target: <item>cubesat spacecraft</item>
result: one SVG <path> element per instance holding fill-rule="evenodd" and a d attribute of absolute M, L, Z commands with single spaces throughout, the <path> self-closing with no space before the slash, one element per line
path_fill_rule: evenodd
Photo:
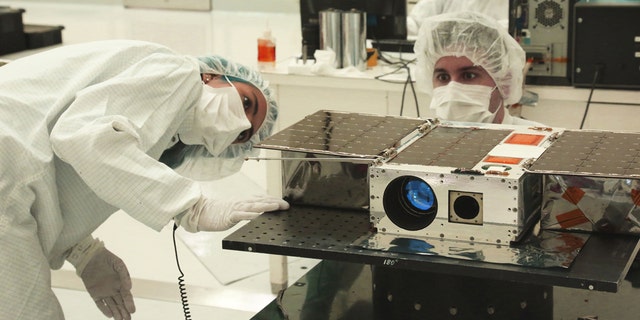
<path fill-rule="evenodd" d="M 552 128 L 452 122 L 441 122 L 435 119 L 423 119 L 322 110 L 308 116 L 264 141 L 258 148 L 281 150 L 283 159 L 283 196 L 294 204 L 367 210 L 372 228 L 377 235 L 393 235 L 405 238 L 453 240 L 480 244 L 507 245 L 519 242 L 534 229 L 553 229 L 637 233 L 636 205 L 639 201 L 637 179 L 640 175 L 640 138 L 639 134 Z M 611 207 L 616 207 L 615 214 L 611 214 Z"/>

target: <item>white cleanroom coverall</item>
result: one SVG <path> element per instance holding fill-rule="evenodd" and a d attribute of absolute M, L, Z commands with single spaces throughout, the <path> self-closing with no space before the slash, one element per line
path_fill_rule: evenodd
<path fill-rule="evenodd" d="M 2 199 L 0 208 L 0 319 L 63 319 L 62 311 L 50 287 L 50 268 L 56 269 L 61 267 L 71 247 L 86 237 L 117 210 L 121 209 L 137 220 L 156 230 L 161 230 L 174 217 L 194 205 L 203 195 L 198 183 L 180 175 L 157 160 L 170 143 L 187 112 L 197 104 L 203 91 L 197 59 L 192 57 L 177 55 L 164 47 L 148 43 L 122 40 L 66 46 L 14 61 L 0 68 L 0 192 Z"/>

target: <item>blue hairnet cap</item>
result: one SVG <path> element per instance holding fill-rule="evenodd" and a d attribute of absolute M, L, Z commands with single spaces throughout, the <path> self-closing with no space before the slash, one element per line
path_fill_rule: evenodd
<path fill-rule="evenodd" d="M 423 19 L 414 48 L 417 60 L 416 80 L 419 89 L 429 94 L 433 92 L 433 78 L 434 66 L 440 58 L 447 56 L 466 57 L 476 65 L 483 67 L 493 79 L 506 105 L 517 103 L 522 96 L 525 60 L 525 52 L 500 23 L 491 17 L 476 12 L 464 11 L 465 12 L 446 13 Z"/>
<path fill-rule="evenodd" d="M 268 82 L 263 79 L 260 73 L 245 66 L 214 55 L 215 56 L 197 57 L 201 73 L 207 73 L 225 75 L 231 81 L 238 81 L 250 84 L 257 88 L 264 96 L 267 103 L 267 113 L 261 126 L 247 142 L 240 144 L 233 144 L 227 147 L 220 155 L 214 156 L 202 145 L 178 145 L 165 151 L 159 160 L 166 164 L 182 175 L 198 180 L 215 180 L 237 172 L 241 167 L 246 157 L 258 155 L 259 150 L 253 150 L 253 145 L 259 143 L 272 133 L 278 114 L 278 108 L 274 95 L 268 86 Z"/>

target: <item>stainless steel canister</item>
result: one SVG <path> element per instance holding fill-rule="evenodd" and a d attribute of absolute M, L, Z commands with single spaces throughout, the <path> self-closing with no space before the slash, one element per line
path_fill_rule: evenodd
<path fill-rule="evenodd" d="M 353 9 L 349 11 L 342 12 L 342 68 L 353 66 L 362 71 L 366 70 L 366 12 Z"/>
<path fill-rule="evenodd" d="M 342 11 L 337 9 L 327 9 L 319 12 L 320 37 L 319 46 L 320 50 L 332 50 L 335 54 L 334 68 L 342 68 L 342 42 L 341 35 Z"/>

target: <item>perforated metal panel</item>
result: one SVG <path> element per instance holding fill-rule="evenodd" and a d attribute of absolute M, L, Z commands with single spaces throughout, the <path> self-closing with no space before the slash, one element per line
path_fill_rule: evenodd
<path fill-rule="evenodd" d="M 400 153 L 389 163 L 400 164 L 408 164 L 427 165 L 462 168 L 472 168 L 484 158 L 489 152 L 493 148 L 511 133 L 511 130 L 492 130 L 472 128 L 448 127 L 439 126 L 434 129 Z"/>
<path fill-rule="evenodd" d="M 562 22 L 566 17 L 564 16 L 563 7 L 559 3 L 552 1 L 548 0 L 546 1 L 542 1 L 535 9 L 534 15 L 537 23 L 545 27 L 552 27 Z M 538 27 L 538 24 L 533 25 L 534 28 Z"/>
<path fill-rule="evenodd" d="M 640 177 L 640 134 L 630 133 L 575 131 L 565 131 L 530 167 L 531 171 L 543 173 L 601 176 Z"/>
<path fill-rule="evenodd" d="M 346 210 L 339 214 L 334 210 L 328 208 L 310 207 L 297 207 L 293 210 L 276 214 L 268 213 L 261 215 L 259 222 L 251 224 L 249 228 L 245 227 L 239 240 L 245 241 L 257 244 L 274 245 L 290 247 L 311 248 L 320 250 L 325 249 L 340 249 L 350 246 L 355 237 L 366 235 L 370 228 L 367 213 Z"/>

